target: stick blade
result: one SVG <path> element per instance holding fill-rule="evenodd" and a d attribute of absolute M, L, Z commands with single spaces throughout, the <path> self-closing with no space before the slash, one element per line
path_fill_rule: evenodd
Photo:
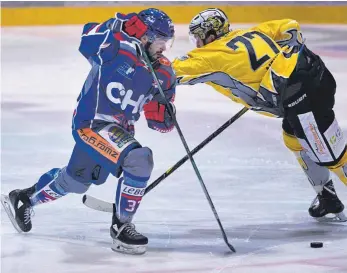
<path fill-rule="evenodd" d="M 104 212 L 113 213 L 113 204 L 93 197 L 89 195 L 84 195 L 82 199 L 83 204 L 88 207 L 95 210 Z"/>
<path fill-rule="evenodd" d="M 227 244 L 229 248 L 232 252 L 236 253 L 236 251 L 234 247 L 229 243 L 227 243 Z"/>

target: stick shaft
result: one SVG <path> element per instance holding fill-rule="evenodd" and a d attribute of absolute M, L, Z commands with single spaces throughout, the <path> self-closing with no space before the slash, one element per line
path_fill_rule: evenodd
<path fill-rule="evenodd" d="M 179 135 L 183 145 L 187 153 L 189 159 L 192 165 L 198 179 L 211 208 L 222 233 L 224 241 L 228 247 L 232 252 L 236 252 L 235 248 L 229 243 L 224 229 L 222 225 L 219 217 L 211 198 L 203 180 L 199 170 L 191 153 L 187 143 L 184 137 L 172 108 L 171 108 L 167 99 L 166 98 L 156 74 L 145 51 L 143 51 L 143 55 L 158 87 L 160 93 L 172 118 L 177 131 Z"/>
<path fill-rule="evenodd" d="M 238 119 L 245 113 L 247 112 L 248 108 L 245 107 L 242 109 L 236 114 L 226 122 L 214 132 L 197 146 L 191 151 L 191 154 L 194 155 L 204 147 L 227 128 Z M 188 155 L 186 155 L 178 161 L 175 165 L 170 168 L 164 173 L 154 181 L 146 188 L 145 193 L 146 194 L 152 190 L 166 178 L 170 175 L 181 166 L 189 159 Z"/>

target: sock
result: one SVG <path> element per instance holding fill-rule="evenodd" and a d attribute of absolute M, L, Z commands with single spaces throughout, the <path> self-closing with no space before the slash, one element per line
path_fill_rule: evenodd
<path fill-rule="evenodd" d="M 56 168 L 55 168 L 42 175 L 39 180 L 34 186 L 35 187 L 35 191 L 30 197 L 31 204 L 34 206 L 40 204 L 50 202 L 60 198 L 66 195 L 67 194 L 57 182 L 61 178 L 62 174 L 62 169 Z"/>
<path fill-rule="evenodd" d="M 137 210 L 141 201 L 145 191 L 149 177 L 145 177 L 145 178 L 132 175 L 123 171 L 123 177 L 119 179 L 119 183 L 118 183 L 115 201 L 116 209 L 116 216 L 122 223 L 131 222 L 133 217 Z"/>

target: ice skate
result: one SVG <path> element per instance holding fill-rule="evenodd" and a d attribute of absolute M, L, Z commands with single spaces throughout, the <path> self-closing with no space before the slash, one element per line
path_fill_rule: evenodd
<path fill-rule="evenodd" d="M 309 213 L 312 217 L 321 222 L 343 222 L 347 221 L 347 218 L 343 212 L 344 206 L 337 196 L 332 180 L 331 180 L 325 184 L 321 193 L 319 193 L 312 203 L 309 209 Z M 329 214 L 333 214 L 333 217 L 329 217 Z"/>
<path fill-rule="evenodd" d="M 113 243 L 112 247 L 111 247 L 113 251 L 120 252 L 128 254 L 143 254 L 146 252 L 146 248 L 148 243 L 148 238 L 141 234 L 136 231 L 134 224 L 130 223 L 121 223 L 114 214 L 113 216 L 112 225 L 110 228 L 110 234 L 113 239 Z"/>
<path fill-rule="evenodd" d="M 19 232 L 28 232 L 31 230 L 32 226 L 31 220 L 32 206 L 28 195 L 31 189 L 30 188 L 25 190 L 14 190 L 9 193 L 9 195 L 1 195 L 1 202 L 9 218 L 15 229 Z"/>

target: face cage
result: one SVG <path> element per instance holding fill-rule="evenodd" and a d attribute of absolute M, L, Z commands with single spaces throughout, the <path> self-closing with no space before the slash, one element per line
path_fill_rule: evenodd
<path fill-rule="evenodd" d="M 204 40 L 200 38 L 201 37 L 197 34 L 194 34 L 190 32 L 189 33 L 189 37 L 190 43 L 194 45 L 196 47 L 202 47 L 204 44 Z"/>

